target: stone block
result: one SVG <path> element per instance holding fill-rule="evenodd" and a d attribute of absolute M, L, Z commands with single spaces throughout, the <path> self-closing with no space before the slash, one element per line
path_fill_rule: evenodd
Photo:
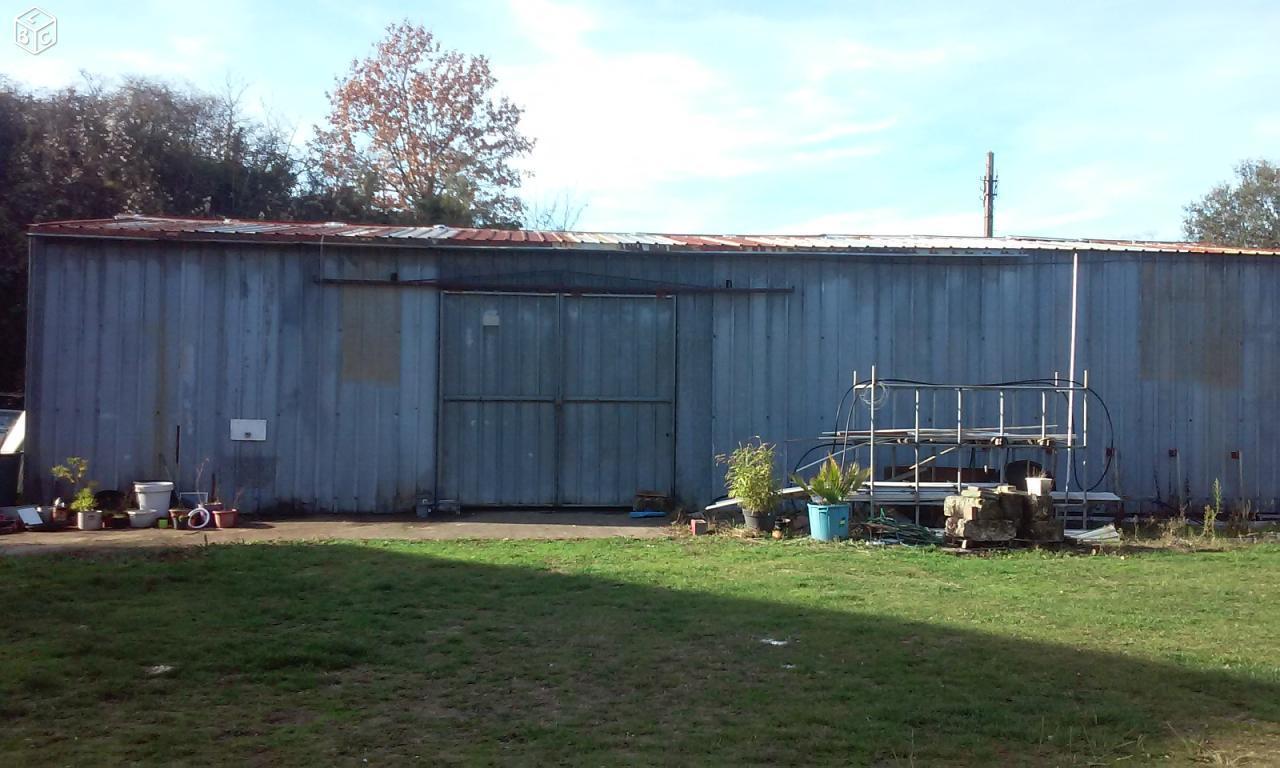
<path fill-rule="evenodd" d="M 944 512 L 947 517 L 971 520 L 992 520 L 1007 519 L 1004 503 L 997 497 L 985 498 L 959 496 L 948 496 L 944 501 Z"/>
<path fill-rule="evenodd" d="M 1024 537 L 1036 542 L 1061 542 L 1064 538 L 1064 523 L 1060 520 L 1037 520 L 1028 523 L 1023 532 Z"/>
<path fill-rule="evenodd" d="M 1007 541 L 1013 539 L 1016 533 L 1017 527 L 1014 521 L 1001 519 L 991 520 L 979 520 L 948 517 L 945 523 L 945 531 L 949 535 L 974 541 L 988 542 Z"/>
<path fill-rule="evenodd" d="M 1027 495 L 1027 512 L 1026 519 L 1030 521 L 1045 521 L 1054 519 L 1054 506 L 1052 498 L 1045 496 L 1037 496 Z"/>
<path fill-rule="evenodd" d="M 1004 512 L 1004 517 L 1009 520 L 1020 521 L 1025 520 L 1027 513 L 1027 495 L 1010 490 L 1000 494 L 1000 499 Z"/>

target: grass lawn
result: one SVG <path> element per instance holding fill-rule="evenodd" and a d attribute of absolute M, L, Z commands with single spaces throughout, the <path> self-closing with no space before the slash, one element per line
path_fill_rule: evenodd
<path fill-rule="evenodd" d="M 1027 553 L 983 558 L 805 542 L 761 543 L 713 538 L 645 541 L 353 543 L 227 546 L 97 557 L 40 556 L 0 559 L 0 766 L 152 765 L 602 764 L 1076 765 L 1161 762 L 1280 765 L 1280 545 L 1261 545 L 1227 551 L 1090 557 Z"/>

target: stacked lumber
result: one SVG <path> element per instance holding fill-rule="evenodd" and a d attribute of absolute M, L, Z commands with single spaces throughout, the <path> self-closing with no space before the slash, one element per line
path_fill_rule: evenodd
<path fill-rule="evenodd" d="M 1058 542 L 1063 540 L 1063 522 L 1055 519 L 1052 498 L 1045 496 L 1033 496 L 1008 485 L 1001 485 L 993 489 L 972 487 L 964 489 L 961 494 L 949 496 L 944 500 L 945 532 L 948 537 L 959 540 L 962 547 L 1009 542 L 1018 539 L 1040 542 Z"/>

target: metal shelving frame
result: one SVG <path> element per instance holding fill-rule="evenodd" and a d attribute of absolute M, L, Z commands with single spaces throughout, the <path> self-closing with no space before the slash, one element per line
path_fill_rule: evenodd
<path fill-rule="evenodd" d="M 930 384 L 878 379 L 876 367 L 872 366 L 870 379 L 862 382 L 854 371 L 853 396 L 845 428 L 821 434 L 819 440 L 833 444 L 831 454 L 843 460 L 846 455 L 853 457 L 866 448 L 872 477 L 853 499 L 874 506 L 877 502 L 914 507 L 916 522 L 920 520 L 920 506 L 940 505 L 946 496 L 963 491 L 963 487 L 983 484 L 964 481 L 959 461 L 954 482 L 920 481 L 921 468 L 950 453 L 958 454 L 965 449 L 999 452 L 1000 482 L 1004 482 L 1012 450 L 1037 450 L 1043 452 L 1045 469 L 1053 467 L 1059 451 L 1065 452 L 1066 470 L 1062 476 L 1062 488 L 1052 494 L 1059 509 L 1079 507 L 1083 525 L 1088 528 L 1089 488 L 1072 489 L 1076 478 L 1076 451 L 1081 451 L 1083 466 L 1087 466 L 1088 430 L 1088 371 L 1084 370 L 1082 382 L 1076 383 L 1055 374 L 1043 384 Z M 937 397 L 944 392 L 955 394 L 956 427 L 921 427 L 921 392 Z M 904 482 L 906 472 L 884 481 L 877 478 L 877 448 L 908 448 L 914 455 L 908 482 Z M 912 425 L 885 427 L 877 411 L 880 401 L 905 390 L 911 392 Z M 1039 422 L 1016 424 L 1006 422 L 1006 395 L 1039 392 Z M 966 406 L 974 410 L 979 403 L 990 404 L 999 415 L 996 427 L 965 427 Z M 1051 421 L 1050 399 L 1059 396 L 1066 400 L 1066 431 Z M 868 409 L 868 428 L 858 429 L 854 414 L 861 402 Z M 1093 494 L 1096 502 L 1118 500 L 1112 493 Z M 817 465 L 821 460 L 799 467 L 803 470 Z M 1078 403 L 1081 411 L 1078 423 L 1075 416 Z"/>

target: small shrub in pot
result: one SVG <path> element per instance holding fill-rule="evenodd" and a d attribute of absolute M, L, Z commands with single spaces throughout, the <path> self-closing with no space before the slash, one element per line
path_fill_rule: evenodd
<path fill-rule="evenodd" d="M 70 507 L 71 512 L 75 514 L 77 527 L 83 530 L 99 530 L 102 526 L 102 517 L 96 506 L 94 491 L 96 484 L 85 480 L 88 469 L 88 462 L 84 458 L 73 456 L 67 458 L 65 463 L 52 468 L 51 473 L 55 479 L 68 483 L 75 492 Z"/>
<path fill-rule="evenodd" d="M 743 512 L 747 531 L 767 532 L 773 528 L 773 516 L 780 498 L 780 485 L 774 473 L 775 449 L 772 444 L 757 440 L 741 444 L 731 454 L 718 456 L 717 461 L 727 465 L 725 482 L 728 493 L 739 500 L 739 505 Z"/>

